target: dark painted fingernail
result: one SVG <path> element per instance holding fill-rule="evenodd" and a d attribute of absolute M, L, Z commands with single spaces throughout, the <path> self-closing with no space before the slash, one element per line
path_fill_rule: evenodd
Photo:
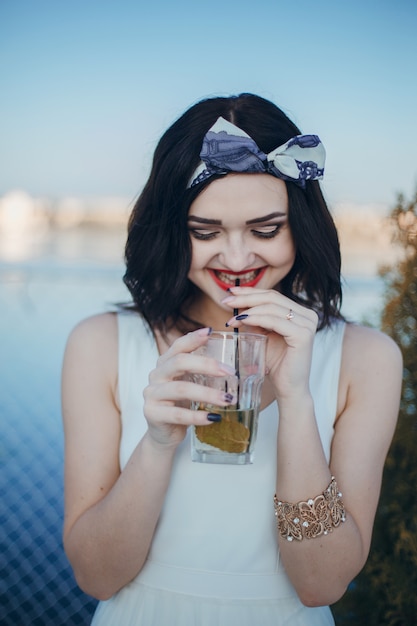
<path fill-rule="evenodd" d="M 225 327 L 229 327 L 230 325 L 227 321 L 225 324 Z"/>
<path fill-rule="evenodd" d="M 247 314 L 239 314 L 241 315 L 237 315 L 236 314 L 235 319 L 239 321 L 242 320 L 243 320 L 249 317 L 249 315 Z"/>
<path fill-rule="evenodd" d="M 207 415 L 207 419 L 212 422 L 219 422 L 222 420 L 222 416 L 220 414 L 214 413 L 210 413 Z"/>
<path fill-rule="evenodd" d="M 203 337 L 211 334 L 213 330 L 211 327 L 203 327 L 205 328 L 201 328 L 196 331 L 198 335 Z"/>
<path fill-rule="evenodd" d="M 228 403 L 230 403 L 232 402 L 234 397 L 233 394 L 229 393 L 225 393 L 224 396 L 224 401 Z"/>

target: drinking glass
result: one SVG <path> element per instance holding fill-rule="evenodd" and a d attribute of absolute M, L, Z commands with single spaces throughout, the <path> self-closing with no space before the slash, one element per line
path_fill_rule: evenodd
<path fill-rule="evenodd" d="M 193 461 L 205 463 L 248 464 L 253 463 L 261 395 L 262 384 L 264 380 L 267 337 L 261 334 L 241 332 L 213 332 L 204 346 L 198 349 L 196 353 L 212 357 L 230 367 L 236 372 L 232 375 L 214 376 L 196 374 L 191 377 L 197 383 L 219 389 L 233 396 L 233 402 L 225 407 L 193 402 L 191 408 L 221 414 L 222 420 L 208 425 L 192 427 L 191 450 L 191 457 Z"/>

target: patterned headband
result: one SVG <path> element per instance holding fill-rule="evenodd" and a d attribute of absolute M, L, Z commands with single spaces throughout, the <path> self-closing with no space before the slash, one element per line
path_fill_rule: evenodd
<path fill-rule="evenodd" d="M 200 154 L 201 162 L 194 172 L 187 187 L 187 189 L 206 180 L 214 175 L 224 175 L 229 172 L 262 173 L 269 173 L 280 179 L 292 181 L 304 188 L 306 180 L 315 180 L 323 178 L 325 158 L 325 149 L 318 136 L 314 135 L 300 135 L 296 136 L 266 155 L 248 134 L 220 116 L 213 126 L 209 129 L 204 138 Z"/>

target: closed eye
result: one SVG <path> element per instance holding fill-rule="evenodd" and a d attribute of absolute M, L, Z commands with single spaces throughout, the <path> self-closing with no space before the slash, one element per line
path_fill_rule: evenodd
<path fill-rule="evenodd" d="M 251 230 L 252 234 L 257 237 L 267 239 L 275 237 L 281 229 L 283 225 L 281 222 L 280 224 L 270 225 L 256 228 Z"/>
<path fill-rule="evenodd" d="M 215 231 L 204 229 L 189 229 L 189 231 L 192 237 L 199 240 L 209 240 L 214 238 L 219 232 L 220 231 Z"/>

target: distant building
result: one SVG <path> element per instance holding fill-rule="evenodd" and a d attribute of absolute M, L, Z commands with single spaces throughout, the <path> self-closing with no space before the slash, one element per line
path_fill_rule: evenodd
<path fill-rule="evenodd" d="M 27 193 L 18 190 L 12 191 L 0 198 L 0 257 L 5 260 L 10 261 L 18 261 L 26 258 L 30 255 L 35 235 L 38 238 L 44 234 L 48 227 L 48 220 L 44 211 L 37 201 L 30 197 Z"/>

